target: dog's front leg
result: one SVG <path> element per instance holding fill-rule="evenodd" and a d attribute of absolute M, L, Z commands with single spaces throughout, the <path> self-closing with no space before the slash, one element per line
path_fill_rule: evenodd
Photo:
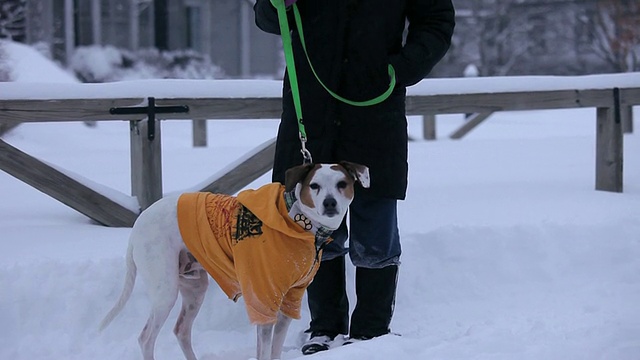
<path fill-rule="evenodd" d="M 284 343 L 287 335 L 288 329 L 292 319 L 289 317 L 279 312 L 273 335 L 271 353 L 271 360 L 280 359 L 283 348 Z"/>
<path fill-rule="evenodd" d="M 273 334 L 274 324 L 266 324 L 264 325 L 257 325 L 257 360 L 270 360 L 272 345 Z"/>

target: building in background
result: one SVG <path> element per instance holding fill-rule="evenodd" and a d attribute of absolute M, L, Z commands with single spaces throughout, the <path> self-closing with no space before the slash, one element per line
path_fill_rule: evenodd
<path fill-rule="evenodd" d="M 135 50 L 140 48 L 157 47 L 166 50 L 191 49 L 208 55 L 215 64 L 222 68 L 226 76 L 243 78 L 254 77 L 272 77 L 283 69 L 280 53 L 280 39 L 276 36 L 263 33 L 253 24 L 253 0 L 1 0 L 0 2 L 24 3 L 26 23 L 23 37 L 17 40 L 29 43 L 49 43 L 51 54 L 56 59 L 66 64 L 76 47 L 92 45 L 111 45 L 122 49 Z"/>
<path fill-rule="evenodd" d="M 252 7 L 255 0 L 0 0 L 0 37 L 8 37 L 22 42 L 48 44 L 54 58 L 65 62 L 77 46 L 110 45 L 131 50 L 150 47 L 170 50 L 191 49 L 208 55 L 215 64 L 222 68 L 226 76 L 234 78 L 265 77 L 281 77 L 283 67 L 280 40 L 277 36 L 263 33 L 254 24 Z M 479 76 L 521 75 L 572 75 L 609 72 L 640 71 L 640 1 L 634 0 L 453 0 L 457 13 L 457 25 L 451 50 L 433 71 L 432 76 L 445 77 L 463 76 L 464 69 L 471 65 L 479 69 Z M 15 9 L 24 7 L 22 12 Z"/>

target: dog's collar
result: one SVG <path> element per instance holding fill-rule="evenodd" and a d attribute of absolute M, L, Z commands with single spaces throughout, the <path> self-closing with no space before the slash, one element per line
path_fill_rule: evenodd
<path fill-rule="evenodd" d="M 317 248 L 323 247 L 330 239 L 330 237 L 334 230 L 327 227 L 305 216 L 301 210 L 293 190 L 289 192 L 284 192 L 284 197 L 286 205 L 290 218 L 304 229 L 315 234 L 315 243 Z"/>

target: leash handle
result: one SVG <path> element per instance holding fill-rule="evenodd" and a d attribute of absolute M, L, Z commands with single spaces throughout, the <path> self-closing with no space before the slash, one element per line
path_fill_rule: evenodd
<path fill-rule="evenodd" d="M 380 95 L 372 99 L 361 101 L 355 101 L 347 99 L 339 95 L 330 89 L 325 85 L 317 74 L 309 57 L 305 41 L 301 17 L 296 4 L 294 3 L 292 7 L 294 13 L 294 17 L 300 40 L 303 49 L 308 63 L 315 77 L 322 87 L 334 98 L 344 103 L 354 106 L 362 107 L 375 105 L 381 103 L 389 97 L 393 91 L 396 85 L 396 81 L 395 70 L 391 64 L 388 64 L 388 68 L 387 68 L 390 81 L 388 89 Z"/>

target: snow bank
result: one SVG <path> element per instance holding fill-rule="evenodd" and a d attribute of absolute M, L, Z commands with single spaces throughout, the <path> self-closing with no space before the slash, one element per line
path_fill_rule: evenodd
<path fill-rule="evenodd" d="M 39 83 L 79 83 L 75 76 L 64 70 L 52 61 L 48 59 L 32 47 L 23 44 L 0 39 L 0 45 L 6 57 L 3 59 L 4 65 L 9 70 L 10 80 L 15 83 L 0 83 L 5 86 L 9 84 L 14 86 L 18 83 Z M 8 90 L 5 92 L 0 88 L 0 98 L 4 98 L 6 92 L 8 96 Z"/>
<path fill-rule="evenodd" d="M 318 359 L 511 359 L 600 359 L 633 360 L 639 354 L 640 310 L 637 306 L 639 292 L 640 223 L 590 227 L 564 225 L 497 227 L 476 228 L 452 226 L 425 233 L 404 235 L 405 256 L 401 270 L 394 330 L 402 334 L 334 350 L 317 356 Z M 148 301 L 139 283 L 126 309 L 103 334 L 96 333 L 97 325 L 119 294 L 124 276 L 123 258 L 76 261 L 47 260 L 0 268 L 0 283 L 4 293 L 0 298 L 0 357 L 7 359 L 131 359 L 140 357 L 136 337 L 146 320 Z M 205 359 L 247 359 L 254 354 L 254 330 L 248 323 L 242 303 L 234 305 L 214 285 L 209 289 L 204 307 L 196 322 L 194 333 L 195 350 Z M 158 339 L 158 359 L 177 359 L 182 357 L 171 331 L 177 315 L 175 310 Z M 299 352 L 300 334 L 306 324 L 305 320 L 294 322 L 287 344 L 284 359 L 302 358 Z M 124 251 L 124 241 L 116 241 L 115 245 Z"/>

